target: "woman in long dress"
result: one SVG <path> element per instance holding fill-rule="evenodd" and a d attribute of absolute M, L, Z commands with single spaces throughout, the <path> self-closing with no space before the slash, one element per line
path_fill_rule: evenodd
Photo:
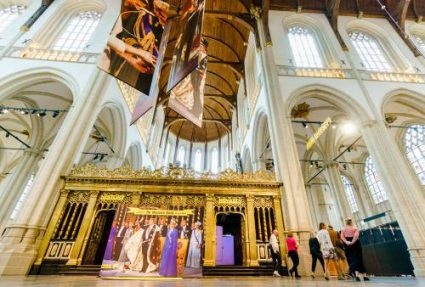
<path fill-rule="evenodd" d="M 104 255 L 104 260 L 112 260 L 114 250 L 115 242 L 115 237 L 117 233 L 118 229 L 117 228 L 117 223 L 115 220 L 112 225 L 111 231 L 110 231 L 107 244 Z"/>
<path fill-rule="evenodd" d="M 173 218 L 170 223 L 166 238 L 165 239 L 165 243 L 161 259 L 161 264 L 159 270 L 159 274 L 162 276 L 166 276 L 173 277 L 177 276 L 177 260 L 178 238 L 178 231 L 176 227 L 176 222 Z"/>
<path fill-rule="evenodd" d="M 342 229 L 341 234 L 341 239 L 344 243 L 345 247 L 345 251 L 350 271 L 349 271 L 351 276 L 355 277 L 356 281 L 360 281 L 362 276 L 364 281 L 369 281 L 369 278 L 365 276 L 365 269 L 363 263 L 362 251 L 362 247 L 359 238 L 359 232 L 357 228 L 353 226 L 352 219 L 346 219 L 346 226 Z"/>
<path fill-rule="evenodd" d="M 200 229 L 201 224 L 200 222 L 196 222 L 192 231 L 190 242 L 189 250 L 187 258 L 186 267 L 191 268 L 200 268 L 201 264 L 201 258 L 202 236 L 202 232 Z"/>

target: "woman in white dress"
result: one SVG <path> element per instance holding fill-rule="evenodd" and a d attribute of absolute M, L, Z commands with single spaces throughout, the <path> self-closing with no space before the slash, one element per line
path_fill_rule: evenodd
<path fill-rule="evenodd" d="M 340 267 L 337 261 L 338 259 L 328 231 L 325 223 L 320 223 L 319 226 L 319 230 L 317 233 L 317 238 L 320 244 L 321 249 L 325 263 L 325 279 L 329 281 L 329 265 L 332 260 L 334 262 L 337 269 L 338 275 L 338 279 L 340 280 L 344 280 Z"/>
<path fill-rule="evenodd" d="M 200 268 L 201 266 L 201 258 L 202 236 L 202 232 L 200 229 L 201 224 L 199 221 L 194 224 L 194 228 L 193 228 L 190 240 L 189 251 L 187 258 L 186 265 L 186 267 L 191 268 Z"/>

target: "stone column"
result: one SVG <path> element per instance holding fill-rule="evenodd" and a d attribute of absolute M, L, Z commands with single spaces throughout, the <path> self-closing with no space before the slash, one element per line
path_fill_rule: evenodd
<path fill-rule="evenodd" d="M 30 150 L 27 151 L 24 151 L 23 157 L 21 159 L 13 174 L 8 175 L 10 176 L 4 184 L 4 188 L 2 188 L 2 192 L 0 194 L 0 232 L 3 230 L 9 220 L 10 216 L 18 201 L 30 177 L 32 172 L 34 172 L 39 161 L 41 157 L 41 153 Z"/>
<path fill-rule="evenodd" d="M 278 198 L 273 198 L 273 206 L 275 217 L 275 225 L 278 231 L 279 235 L 278 237 L 280 245 L 280 249 L 282 257 L 282 266 L 287 266 L 286 257 L 287 252 L 286 247 L 286 243 L 284 235 L 283 237 L 284 231 L 284 226 L 282 217 L 278 215 L 283 214 L 283 212 L 281 206 L 281 200 Z"/>
<path fill-rule="evenodd" d="M 80 95 L 75 95 L 76 101 L 67 116 L 52 144 L 35 179 L 24 208 L 17 219 L 13 223 L 8 225 L 0 238 L 0 275 L 26 275 L 36 257 L 39 246 L 39 239 L 43 237 L 45 220 L 50 217 L 52 210 L 51 206 L 57 195 L 61 182 L 60 176 L 69 171 L 80 147 L 89 135 L 97 116 L 106 93 L 104 91 L 107 75 L 94 66 L 93 73 L 86 86 Z"/>
<path fill-rule="evenodd" d="M 344 185 L 342 181 L 338 163 L 330 163 L 326 165 L 325 176 L 326 176 L 337 202 L 339 212 L 340 216 L 340 226 L 334 226 L 335 230 L 337 230 L 343 227 L 345 219 L 349 217 L 353 219 L 353 214 L 350 207 L 345 194 L 345 189 Z"/>
<path fill-rule="evenodd" d="M 253 195 L 248 195 L 246 196 L 247 206 L 246 212 L 247 222 L 247 231 L 246 233 L 248 241 L 247 243 L 249 247 L 249 253 L 248 258 L 249 258 L 248 262 L 248 266 L 259 266 L 257 252 L 255 224 L 254 211 L 254 199 L 255 199 Z"/>
<path fill-rule="evenodd" d="M 125 160 L 125 159 L 115 154 L 111 154 L 113 155 L 109 155 L 108 158 L 106 166 L 109 169 L 113 169 L 118 168 L 122 166 Z"/>
<path fill-rule="evenodd" d="M 278 80 L 276 66 L 273 57 L 272 46 L 266 42 L 264 27 L 261 19 L 257 19 L 258 30 L 261 48 L 260 53 L 267 97 L 267 106 L 270 132 L 273 155 L 275 162 L 277 181 L 283 181 L 285 191 L 282 195 L 282 203 L 286 211 L 284 217 L 286 228 L 298 234 L 301 246 L 307 247 L 300 249 L 301 253 L 300 270 L 302 275 L 306 275 L 307 270 L 311 267 L 306 265 L 303 258 L 310 258 L 308 247 L 308 242 L 312 228 L 311 217 L 301 168 L 299 160 L 298 153 L 290 116 L 280 91 L 280 84 Z"/>
<path fill-rule="evenodd" d="M 91 191 L 90 195 L 86 210 L 76 239 L 72 250 L 70 255 L 70 259 L 68 260 L 67 265 L 76 265 L 82 263 L 77 261 L 81 256 L 80 255 L 83 245 L 87 233 L 93 218 L 96 208 L 96 204 L 98 195 L 98 191 Z"/>
<path fill-rule="evenodd" d="M 214 195 L 209 193 L 206 197 L 205 218 L 205 249 L 204 266 L 215 266 L 216 252 L 216 221 L 214 207 Z"/>
<path fill-rule="evenodd" d="M 425 199 L 417 180 L 404 159 L 400 150 L 386 128 L 383 122 L 370 121 L 364 124 L 361 131 L 365 142 L 370 153 L 376 165 L 377 170 L 382 178 L 386 192 L 394 214 L 400 226 L 408 247 L 416 276 L 425 277 Z"/>

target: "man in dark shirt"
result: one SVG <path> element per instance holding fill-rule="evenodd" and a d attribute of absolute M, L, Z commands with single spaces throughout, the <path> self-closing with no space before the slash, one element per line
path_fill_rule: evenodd
<path fill-rule="evenodd" d="M 315 271 L 317 262 L 318 259 L 321 264 L 324 272 L 326 272 L 325 271 L 323 255 L 321 251 L 320 244 L 314 233 L 312 233 L 309 242 L 310 253 L 312 257 L 312 272 L 311 276 L 314 278 Z"/>

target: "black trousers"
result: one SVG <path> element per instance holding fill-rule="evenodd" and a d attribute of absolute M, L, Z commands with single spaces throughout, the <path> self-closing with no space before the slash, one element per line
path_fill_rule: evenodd
<path fill-rule="evenodd" d="M 319 261 L 322 266 L 324 272 L 325 272 L 324 261 L 322 254 L 317 254 L 313 253 L 311 254 L 312 256 L 312 272 L 314 273 L 316 268 L 317 260 L 319 260 Z"/>
<path fill-rule="evenodd" d="M 291 259 L 293 263 L 293 267 L 289 270 L 295 273 L 295 276 L 299 276 L 297 268 L 298 268 L 299 263 L 299 259 L 298 252 L 294 250 L 291 250 L 288 254 L 288 255 Z"/>
<path fill-rule="evenodd" d="M 273 262 L 273 271 L 279 271 L 281 264 L 281 257 L 280 252 L 275 253 L 271 247 L 270 249 L 271 255 Z"/>

